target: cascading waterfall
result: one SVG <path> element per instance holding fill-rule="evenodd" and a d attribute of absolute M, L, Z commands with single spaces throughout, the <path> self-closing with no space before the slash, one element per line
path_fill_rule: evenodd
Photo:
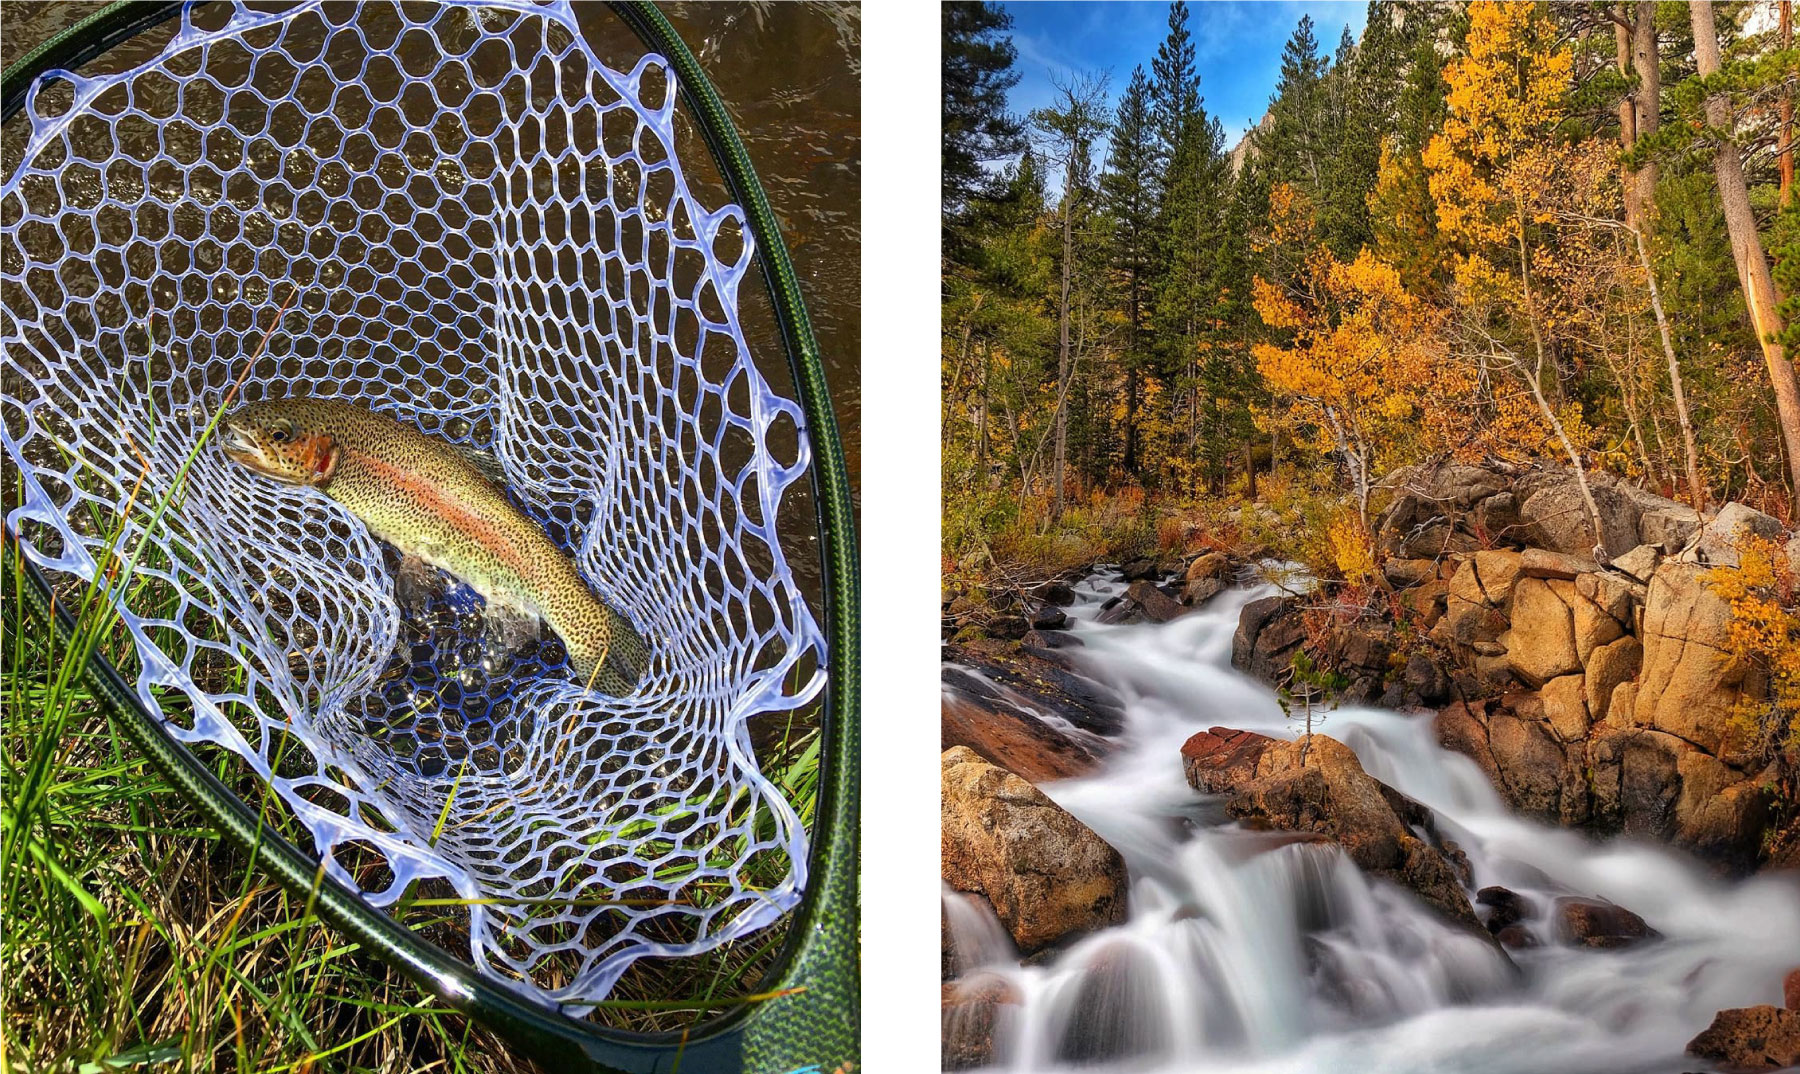
<path fill-rule="evenodd" d="M 1071 652 L 1081 671 L 1119 691 L 1128 710 L 1124 743 L 1096 775 L 1040 788 L 1122 853 L 1132 880 L 1129 919 L 1024 968 L 988 908 L 946 888 L 944 915 L 964 972 L 1002 977 L 1016 998 L 996 1024 L 994 1063 L 1017 1072 L 1065 1069 L 1263 1074 L 1671 1074 L 1709 1069 L 1682 1051 L 1719 1009 L 1770 1002 L 1785 971 L 1800 964 L 1800 883 L 1772 875 L 1729 884 L 1674 850 L 1621 839 L 1604 842 L 1511 815 L 1472 760 L 1437 747 L 1429 717 L 1365 708 L 1332 710 L 1315 729 L 1351 747 L 1371 775 L 1436 810 L 1440 831 L 1467 852 L 1477 886 L 1505 885 L 1545 909 L 1557 895 L 1600 896 L 1639 913 L 1664 939 L 1603 952 L 1558 944 L 1546 913 L 1527 923 L 1543 946 L 1512 952 L 1512 964 L 1481 940 L 1443 922 L 1410 892 L 1361 873 L 1336 846 L 1280 833 L 1249 831 L 1229 821 L 1219 801 L 1187 786 L 1178 750 L 1190 735 L 1218 724 L 1291 739 L 1296 733 L 1271 690 L 1230 667 L 1231 640 L 1242 605 L 1274 590 L 1236 588 L 1171 624 L 1108 626 L 1093 622 L 1102 602 L 1124 587 L 1090 577 L 1068 611 L 1083 645 Z"/>

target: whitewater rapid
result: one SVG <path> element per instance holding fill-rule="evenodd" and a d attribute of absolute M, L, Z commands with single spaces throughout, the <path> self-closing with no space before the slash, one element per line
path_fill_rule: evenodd
<path fill-rule="evenodd" d="M 1779 1002 L 1782 974 L 1800 964 L 1800 882 L 1789 876 L 1723 882 L 1698 861 L 1670 849 L 1625 839 L 1599 840 L 1511 815 L 1473 762 L 1436 745 L 1430 716 L 1348 706 L 1328 713 L 1315 729 L 1350 746 L 1370 774 L 1436 810 L 1440 832 L 1467 852 L 1477 888 L 1499 884 L 1531 898 L 1539 915 L 1527 923 L 1543 946 L 1510 952 L 1516 970 L 1489 945 L 1447 924 L 1406 889 L 1362 874 L 1336 847 L 1242 829 L 1226 816 L 1220 799 L 1195 793 L 1184 780 L 1179 747 L 1193 734 L 1219 724 L 1290 739 L 1298 734 L 1271 690 L 1230 667 L 1231 640 L 1243 604 L 1276 591 L 1269 586 L 1229 589 L 1203 608 L 1167 624 L 1101 625 L 1093 617 L 1124 585 L 1094 577 L 1079 584 L 1070 627 L 1084 645 L 1068 651 L 1078 670 L 1118 691 L 1126 705 L 1126 728 L 1119 750 L 1091 777 L 1042 785 L 1043 791 L 1122 852 L 1131 878 L 1129 919 L 1084 939 L 1044 963 L 1024 968 L 986 906 L 945 889 L 945 914 L 964 966 L 1003 977 L 1021 1002 L 1001 1007 L 994 1061 L 1001 1069 L 1276 1074 L 1671 1074 L 1713 1069 L 1683 1048 L 1723 1008 Z M 1554 896 L 1600 896 L 1636 912 L 1665 938 L 1618 951 L 1558 945 L 1547 910 Z"/>

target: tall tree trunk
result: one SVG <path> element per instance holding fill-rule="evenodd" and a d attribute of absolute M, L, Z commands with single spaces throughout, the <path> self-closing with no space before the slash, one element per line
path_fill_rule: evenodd
<path fill-rule="evenodd" d="M 1138 444 L 1137 415 L 1140 388 L 1139 381 L 1138 355 L 1141 342 L 1141 303 L 1139 291 L 1141 284 L 1139 269 L 1134 265 L 1131 269 L 1131 282 L 1128 292 L 1128 346 L 1126 354 L 1126 402 L 1124 424 L 1123 468 L 1126 474 L 1135 476 L 1137 470 Z"/>
<path fill-rule="evenodd" d="M 1660 126 L 1660 57 L 1654 20 L 1656 4 L 1653 0 L 1639 0 L 1635 5 L 1632 39 L 1632 65 L 1637 85 L 1633 98 L 1635 110 L 1634 136 L 1637 140 L 1656 134 Z M 1654 216 L 1655 190 L 1659 174 L 1658 165 L 1652 160 L 1644 162 L 1634 176 L 1639 216 L 1647 221 Z"/>
<path fill-rule="evenodd" d="M 1791 88 L 1785 84 L 1780 99 L 1780 125 L 1778 145 L 1780 183 L 1779 187 L 1780 205 L 1786 208 L 1791 202 L 1794 177 L 1794 166 L 1792 150 L 1793 99 Z M 1779 0 L 1779 19 L 1781 46 L 1784 50 L 1792 47 L 1791 0 Z"/>
<path fill-rule="evenodd" d="M 1691 505 L 1698 511 L 1706 509 L 1707 494 L 1699 475 L 1697 443 L 1687 403 L 1679 362 L 1672 340 L 1671 328 L 1662 302 L 1656 275 L 1643 230 L 1633 229 L 1633 235 L 1641 266 L 1645 272 L 1662 346 L 1667 362 L 1678 420 L 1683 438 L 1686 472 Z"/>
<path fill-rule="evenodd" d="M 992 362 L 990 346 L 984 338 L 981 346 L 982 361 L 979 385 L 979 406 L 976 430 L 977 446 L 977 471 L 980 476 L 980 489 L 985 492 L 989 487 L 991 482 L 988 441 L 989 381 Z"/>
<path fill-rule="evenodd" d="M 1051 521 L 1060 521 L 1064 508 L 1064 488 L 1067 445 L 1066 401 L 1070 362 L 1070 301 L 1072 270 L 1073 218 L 1075 179 L 1075 155 L 1072 151 L 1066 170 L 1063 203 L 1062 267 L 1059 305 L 1058 405 L 1055 413 L 1054 482 L 1054 497 Z"/>
<path fill-rule="evenodd" d="M 1626 26 L 1632 6 L 1621 2 L 1617 7 L 1618 20 L 1614 23 L 1617 67 L 1619 75 L 1629 83 L 1631 73 L 1632 31 Z M 1621 147 L 1628 154 L 1633 148 L 1637 138 L 1635 90 L 1622 96 L 1618 104 Z M 1625 218 L 1628 226 L 1639 227 L 1641 217 L 1637 176 L 1629 166 L 1622 166 Z"/>
<path fill-rule="evenodd" d="M 1800 491 L 1800 383 L 1781 343 L 1782 323 L 1778 313 L 1770 267 L 1755 224 L 1738 149 L 1730 141 L 1721 141 L 1714 150 L 1714 168 L 1735 260 L 1752 322 L 1765 357 L 1776 401 L 1778 418 L 1783 433 L 1794 490 Z M 1697 70 L 1702 79 L 1718 74 L 1721 62 L 1711 0 L 1692 0 L 1690 7 Z M 1704 102 L 1708 126 L 1725 133 L 1731 124 L 1730 105 L 1725 92 L 1712 95 Z"/>

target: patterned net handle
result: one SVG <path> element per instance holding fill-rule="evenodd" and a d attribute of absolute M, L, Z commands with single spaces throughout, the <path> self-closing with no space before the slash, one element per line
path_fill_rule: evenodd
<path fill-rule="evenodd" d="M 743 251 L 724 270 L 706 270 L 693 308 L 703 307 L 709 283 L 716 308 L 724 308 L 725 334 L 737 345 L 733 374 L 715 379 L 728 389 L 735 379 L 749 373 L 749 412 L 733 411 L 737 424 L 763 435 L 774 415 L 787 416 L 801 434 L 801 452 L 793 461 L 772 461 L 760 441 L 740 458 L 720 449 L 724 437 L 715 438 L 714 467 L 723 459 L 742 461 L 741 474 L 760 480 L 751 501 L 764 512 L 759 518 L 734 516 L 715 525 L 734 525 L 736 533 L 757 535 L 765 546 L 761 563 L 745 559 L 740 570 L 764 570 L 760 589 L 755 584 L 741 592 L 765 597 L 776 594 L 786 569 L 779 563 L 779 548 L 769 533 L 778 488 L 805 471 L 813 481 L 826 553 L 826 630 L 833 646 L 822 646 L 804 606 L 788 606 L 786 619 L 766 627 L 751 644 L 708 654 L 698 643 L 678 640 L 705 637 L 704 621 L 682 633 L 682 621 L 652 624 L 674 641 L 662 662 L 662 693 L 632 714 L 638 721 L 624 728 L 600 727 L 606 734 L 635 733 L 639 741 L 639 756 L 629 757 L 625 768 L 635 768 L 635 779 L 597 779 L 588 771 L 603 768 L 612 754 L 600 749 L 575 765 L 589 781 L 582 789 L 610 792 L 607 809 L 637 808 L 637 822 L 647 820 L 642 806 L 631 806 L 646 782 L 665 792 L 673 783 L 683 802 L 712 801 L 692 779 L 684 787 L 678 757 L 670 753 L 670 736 L 656 736 L 655 716 L 674 701 L 696 705 L 698 714 L 711 720 L 726 750 L 742 765 L 742 711 L 761 705 L 769 710 L 806 702 L 818 685 L 781 688 L 797 672 L 796 654 L 811 650 L 823 657 L 823 676 L 810 676 L 809 682 L 824 682 L 824 742 L 818 822 L 809 856 L 779 795 L 769 794 L 752 768 L 738 775 L 738 783 L 763 788 L 778 831 L 788 831 L 788 855 L 795 856 L 789 876 L 794 888 L 805 882 L 806 897 L 797 908 L 796 928 L 782 967 L 769 987 L 782 996 L 687 1033 L 683 1041 L 611 1033 L 577 1022 L 543 1007 L 545 986 L 530 978 L 536 967 L 531 943 L 514 950 L 503 949 L 521 931 L 518 921 L 489 922 L 492 937 L 488 976 L 420 941 L 388 916 L 371 908 L 371 896 L 381 898 L 365 886 L 360 893 L 328 852 L 347 836 L 343 817 L 328 810 L 306 810 L 304 789 L 324 783 L 319 775 L 339 774 L 332 790 L 361 793 L 380 776 L 380 786 L 402 785 L 406 793 L 369 793 L 368 799 L 391 820 L 401 819 L 400 837 L 385 848 L 393 879 L 385 891 L 398 892 L 412 877 L 437 876 L 456 883 L 459 891 L 490 892 L 493 885 L 518 879 L 482 872 L 471 862 L 492 849 L 496 840 L 464 840 L 463 850 L 476 852 L 457 861 L 455 848 L 427 847 L 428 853 L 403 838 L 409 807 L 435 806 L 445 795 L 445 767 L 418 757 L 417 747 L 399 761 L 385 752 L 355 749 L 355 729 L 344 724 L 349 716 L 367 717 L 366 683 L 358 675 L 373 675 L 373 671 L 311 668 L 284 681 L 269 660 L 250 669 L 270 689 L 286 689 L 286 701 L 272 693 L 266 709 L 279 707 L 290 724 L 296 716 L 313 720 L 308 742 L 320 772 L 310 781 L 280 775 L 269 780 L 293 804 L 324 852 L 329 878 L 316 893 L 322 915 L 453 1004 L 487 1020 L 558 1069 L 567 1069 L 577 1059 L 606 1069 L 665 1069 L 672 1051 L 697 1069 L 793 1069 L 807 1063 L 821 1063 L 825 1070 L 855 1057 L 855 1018 L 857 1018 L 857 962 L 855 962 L 855 554 L 851 540 L 850 496 L 819 357 L 775 223 L 741 146 L 704 76 L 666 22 L 648 5 L 616 4 L 616 12 L 653 48 L 664 55 L 743 211 Z M 615 575 L 631 563 L 607 563 L 595 536 L 612 523 L 612 534 L 630 531 L 632 524 L 655 524 L 657 516 L 632 515 L 632 505 L 614 492 L 623 474 L 641 482 L 653 477 L 639 460 L 620 459 L 616 451 L 593 453 L 582 467 L 579 445 L 533 440 L 533 424 L 543 416 L 530 406 L 555 397 L 554 370 L 532 364 L 527 352 L 553 348 L 556 338 L 545 332 L 544 294 L 555 273 L 534 277 L 530 259 L 493 263 L 494 276 L 516 287 L 499 295 L 486 295 L 498 317 L 499 337 L 511 343 L 513 363 L 502 360 L 502 387 L 528 404 L 486 416 L 467 414 L 444 402 L 466 391 L 478 395 L 483 385 L 446 382 L 445 369 L 456 369 L 452 376 L 467 376 L 448 346 L 436 357 L 439 374 L 409 387 L 410 394 L 384 400 L 417 415 L 437 435 L 499 449 L 510 473 L 524 484 L 531 473 L 547 470 L 547 462 L 562 462 L 566 488 L 539 488 L 537 501 L 525 504 L 553 534 L 563 526 L 562 542 L 582 557 L 592 576 L 606 577 L 609 566 Z M 220 708 L 220 699 L 193 687 L 191 675 L 180 675 L 193 666 L 193 651 L 169 653 L 145 644 L 154 622 L 130 622 L 147 666 L 134 688 L 100 659 L 87 669 L 96 691 L 119 711 L 129 732 L 171 778 L 233 840 L 253 849 L 261 865 L 295 888 L 312 889 L 319 873 L 319 860 L 260 829 L 255 816 L 237 796 L 216 782 L 181 741 L 212 741 L 230 746 L 248 759 L 268 759 L 268 738 L 251 744 L 242 720 L 236 723 Z M 44 570 L 92 570 L 92 556 L 82 560 L 83 534 L 67 528 L 47 542 L 39 524 L 66 522 L 77 499 L 96 500 L 93 491 L 52 467 L 34 471 L 34 501 L 22 516 L 9 516 L 9 529 L 25 554 L 30 594 L 43 610 L 49 610 L 49 579 Z M 44 83 L 37 77 L 50 68 L 73 68 L 115 43 L 169 18 L 180 5 L 115 4 L 6 71 L 0 84 L 8 114 Z M 783 406 L 753 374 L 734 321 L 734 285 L 751 258 L 751 244 L 760 242 L 764 278 L 772 292 L 797 390 L 799 417 L 791 405 Z M 91 336 L 85 363 L 53 352 L 9 325 L 8 352 L 32 351 L 41 366 L 31 372 L 55 375 L 37 383 L 54 383 L 56 389 L 77 400 L 87 385 L 80 378 L 104 373 L 105 341 Z M 498 756 L 506 748 L 520 749 L 524 763 L 545 763 L 532 750 L 529 721 L 512 720 L 511 740 L 502 733 L 509 721 L 493 718 L 493 705 L 486 709 L 486 739 L 457 726 L 457 738 L 446 736 L 445 728 L 411 729 L 412 738 L 439 746 L 460 741 L 464 776 L 471 758 L 485 749 Z M 194 577 L 185 577 L 183 552 L 218 552 L 234 527 L 223 527 L 225 533 L 205 533 L 205 527 L 185 527 L 164 548 L 168 581 L 187 583 L 187 595 L 216 595 L 231 582 L 218 574 L 202 574 L 206 563 L 194 567 Z M 585 956 L 585 971 L 552 995 L 573 1011 L 580 1011 L 580 998 L 604 988 L 636 953 L 630 935 L 617 942 L 618 931 Z M 689 943 L 663 944 L 667 953 L 682 953 L 730 937 L 769 919 L 769 907 L 783 907 L 768 891 L 740 906 L 723 928 L 707 931 L 711 918 L 689 931 Z M 537 720 L 540 755 L 545 727 L 567 728 L 580 722 L 616 719 L 617 712 L 584 712 L 570 698 L 503 693 L 502 700 L 538 711 L 554 711 L 556 721 Z M 146 376 L 167 411 L 209 402 L 209 375 L 185 382 L 171 369 Z M 288 353 L 277 357 L 269 376 L 320 383 L 320 360 L 344 358 L 344 352 L 322 358 L 319 353 Z M 27 427 L 44 434 L 37 421 L 15 421 L 27 399 L 8 397 L 7 447 L 17 463 L 33 467 Z M 157 698 L 166 686 L 186 689 L 207 723 L 173 725 L 158 711 Z M 664 149 L 631 155 L 637 167 L 674 157 L 667 137 L 672 102 L 639 108 L 639 118 L 647 112 L 652 130 L 661 131 Z M 380 578 L 381 564 L 369 550 L 348 548 L 343 533 L 316 534 L 333 557 L 358 552 L 363 581 Z M 736 680 L 724 693 L 702 697 L 694 669 L 713 657 L 705 682 L 714 682 L 722 669 L 736 669 Z M 716 487 L 673 499 L 688 510 L 711 508 L 721 519 L 729 513 Z M 598 429 L 599 435 L 630 428 L 630 403 L 645 403 L 644 383 L 609 412 L 615 424 Z M 566 5 L 488 4 L 558 17 L 572 32 L 572 15 Z M 92 103 L 109 85 L 65 75 L 76 89 L 77 104 Z M 721 216 L 703 216 L 690 208 L 694 233 L 710 242 L 720 227 Z M 543 225 L 514 213 L 519 230 L 496 229 L 502 246 L 530 239 L 523 230 Z M 189 369 L 203 368 L 209 360 L 230 360 L 229 350 L 213 341 L 218 353 L 185 355 Z M 104 444 L 84 441 L 80 430 L 56 429 L 91 455 L 104 459 Z M 708 822 L 728 835 L 734 824 L 743 832 L 743 817 L 728 810 Z M 655 879 L 646 863 L 625 864 L 625 875 L 645 884 Z M 636 94 L 647 66 L 641 65 L 630 76 L 615 76 L 630 94 Z M 253 597 L 283 596 L 283 586 L 264 578 Z M 502 783 L 519 772 L 498 760 L 492 776 Z M 482 921 L 471 921 L 477 962 L 482 956 Z M 439 685 L 446 678 L 442 652 L 426 660 L 436 668 Z M 86 323 L 103 322 L 105 310 L 90 302 Z M 373 647 L 379 656 L 388 636 L 373 629 Z M 740 507 L 745 477 L 729 483 Z M 164 434 L 177 456 L 183 443 L 181 435 Z M 598 498 L 579 474 L 587 473 L 591 480 L 598 475 Z M 238 639 L 239 648 L 256 649 L 256 639 Z M 58 608 L 59 625 L 68 627 L 67 608 Z M 186 10 L 182 37 L 194 33 Z M 690 370 L 704 377 L 702 362 L 688 362 Z M 614 869 L 614 862 L 590 862 L 594 869 Z M 542 210 L 528 197 L 514 204 Z M 226 29 L 240 29 L 241 10 Z M 647 814 L 662 823 L 668 809 Z M 639 622 L 654 616 L 635 607 Z M 42 303 L 33 313 L 59 311 Z M 646 743 L 662 743 L 645 757 Z M 812 450 L 812 466 L 806 466 L 805 448 Z M 680 183 L 680 200 L 686 200 L 686 185 Z M 481 417 L 491 417 L 490 425 L 481 428 Z M 231 489 L 217 489 L 228 501 Z M 8 216 L 9 231 L 19 216 Z M 27 210 L 27 216 L 42 216 L 38 210 Z M 614 338 L 626 336 L 614 325 Z"/>

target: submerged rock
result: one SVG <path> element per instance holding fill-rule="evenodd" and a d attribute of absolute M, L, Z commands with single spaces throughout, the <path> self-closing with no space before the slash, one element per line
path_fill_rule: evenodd
<path fill-rule="evenodd" d="M 1748 1008 L 1720 1010 L 1711 1025 L 1688 1043 L 1687 1052 L 1694 1056 L 1715 1061 L 1735 1071 L 1756 1072 L 1780 1070 L 1800 1064 L 1800 1012 L 1766 1005 Z"/>
<path fill-rule="evenodd" d="M 965 980 L 943 983 L 941 997 L 941 1069 L 948 1071 L 973 1069 L 987 1066 L 995 1059 L 995 1038 L 1023 1000 L 1017 991 L 1005 978 L 986 973 Z"/>
<path fill-rule="evenodd" d="M 1115 849 L 1019 776 L 989 763 L 967 747 L 955 747 L 942 753 L 941 878 L 955 890 L 983 893 L 1023 954 L 1029 954 L 1057 942 L 1125 920 L 1128 881 L 1123 860 Z"/>

